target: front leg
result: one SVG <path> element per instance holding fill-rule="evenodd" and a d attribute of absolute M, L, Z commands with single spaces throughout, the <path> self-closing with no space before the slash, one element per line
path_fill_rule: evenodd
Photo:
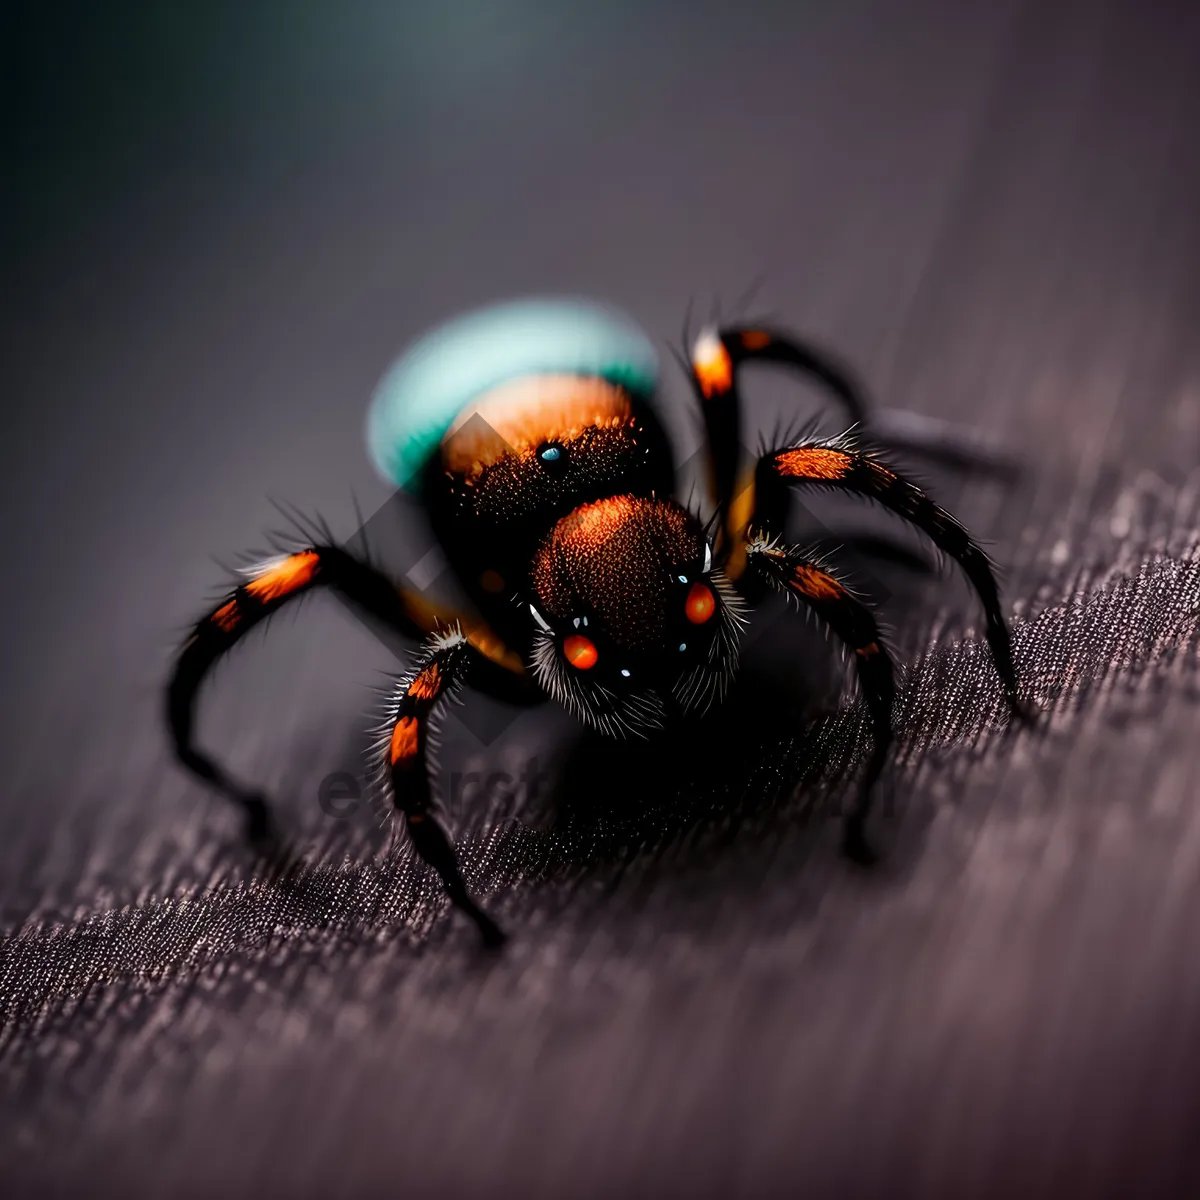
<path fill-rule="evenodd" d="M 1011 711 L 1022 720 L 1032 715 L 1020 698 L 1010 632 L 1003 614 L 997 582 L 990 560 L 963 525 L 916 486 L 870 452 L 857 449 L 849 438 L 804 442 L 763 455 L 756 469 L 756 523 L 771 528 L 782 528 L 790 487 L 805 485 L 848 492 L 876 502 L 912 524 L 960 566 L 984 607 L 986 638 Z"/>
<path fill-rule="evenodd" d="M 731 326 L 704 329 L 690 349 L 690 373 L 705 423 L 712 489 L 721 516 L 717 548 L 731 578 L 739 576 L 744 566 L 744 532 L 752 516 L 753 478 L 739 479 L 740 429 L 740 400 L 737 377 L 743 365 L 750 362 L 774 363 L 803 373 L 821 383 L 843 408 L 846 422 L 858 426 L 867 420 L 868 404 L 864 390 L 848 370 L 824 352 L 790 334 L 755 326 Z"/>
<path fill-rule="evenodd" d="M 886 761 L 893 740 L 892 713 L 895 697 L 894 674 L 891 657 L 882 643 L 875 618 L 865 605 L 853 597 L 828 568 L 803 551 L 758 536 L 747 545 L 747 574 L 809 606 L 853 652 L 860 685 L 872 720 L 873 750 L 855 802 L 845 821 L 843 851 L 855 861 L 869 863 L 875 858 L 863 832 L 876 785 Z"/>
<path fill-rule="evenodd" d="M 431 787 L 428 748 L 431 724 L 445 700 L 462 685 L 475 653 L 460 629 L 451 633 L 429 638 L 417 668 L 399 684 L 384 732 L 386 736 L 386 775 L 390 783 L 393 804 L 404 816 L 407 832 L 419 856 L 436 870 L 452 903 L 474 922 L 487 946 L 496 947 L 504 942 L 504 933 L 470 896 L 461 873 L 451 839 L 437 817 Z"/>
<path fill-rule="evenodd" d="M 238 783 L 222 765 L 197 745 L 195 733 L 197 697 L 212 668 L 253 629 L 263 624 L 284 607 L 317 590 L 330 589 L 350 602 L 356 609 L 405 637 L 420 639 L 428 631 L 416 621 L 412 606 L 386 576 L 334 544 L 314 545 L 280 557 L 245 573 L 245 577 L 215 608 L 196 624 L 174 661 L 165 696 L 167 724 L 175 756 L 184 767 L 237 803 L 245 814 L 249 839 L 256 845 L 270 844 L 274 830 L 265 796 Z"/>

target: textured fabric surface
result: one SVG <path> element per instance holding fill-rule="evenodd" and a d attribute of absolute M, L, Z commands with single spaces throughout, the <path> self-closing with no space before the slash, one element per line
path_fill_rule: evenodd
<path fill-rule="evenodd" d="M 1199 14 L 1187 5 L 1041 4 L 796 7 L 735 28 L 717 7 L 652 5 L 571 20 L 539 9 L 481 29 L 478 44 L 426 18 L 395 62 L 381 17 L 221 24 L 184 42 L 150 21 L 144 44 L 100 39 L 122 79 L 167 56 L 156 118 L 131 119 L 141 93 L 30 92 L 63 163 L 101 162 L 89 208 L 69 208 L 67 172 L 26 147 L 10 365 L 22 405 L 3 453 L 15 521 L 5 596 L 5 788 L 0 808 L 0 1169 L 5 1195 L 608 1195 L 1181 1196 L 1199 1193 L 1200 613 L 1200 161 Z M 963 583 L 862 560 L 851 563 L 884 605 L 903 667 L 897 756 L 874 828 L 883 863 L 865 875 L 838 858 L 836 813 L 866 744 L 859 712 L 818 632 L 769 608 L 749 641 L 743 678 L 724 709 L 673 743 L 620 747 L 582 737 L 563 716 L 542 711 L 449 721 L 439 777 L 470 882 L 514 937 L 490 960 L 363 798 L 364 692 L 396 658 L 332 603 L 313 603 L 242 648 L 204 695 L 203 739 L 274 795 L 296 857 L 275 870 L 249 859 L 231 814 L 169 763 L 157 701 L 173 638 L 222 576 L 207 557 L 258 545 L 276 493 L 352 532 L 351 487 L 378 509 L 361 442 L 362 415 L 378 370 L 431 321 L 502 294 L 550 289 L 612 297 L 661 338 L 674 338 L 690 286 L 735 294 L 764 266 L 769 307 L 846 355 L 888 404 L 975 429 L 1022 463 L 1015 482 L 926 472 L 930 489 L 977 530 L 1002 568 L 1019 672 L 1043 714 L 1033 730 L 1009 725 Z M 763 375 L 752 380 L 751 428 L 795 411 L 798 393 Z M 30 16 L 30 73 L 72 54 Z M 834 532 L 867 520 L 855 507 L 811 502 L 812 519 Z M 107 146 L 97 160 L 68 117 L 86 109 Z M 697 448 L 678 379 L 680 459 Z"/>

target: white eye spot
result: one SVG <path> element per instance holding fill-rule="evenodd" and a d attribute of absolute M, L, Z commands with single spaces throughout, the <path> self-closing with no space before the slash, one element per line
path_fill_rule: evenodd
<path fill-rule="evenodd" d="M 551 626 L 549 624 L 534 605 L 529 604 L 530 611 L 535 621 L 542 630 L 549 631 Z"/>
<path fill-rule="evenodd" d="M 620 673 L 624 678 L 629 678 L 631 673 L 628 669 L 621 669 Z"/>
<path fill-rule="evenodd" d="M 707 574 L 710 570 L 712 565 L 712 548 L 711 543 L 706 543 L 705 548 L 705 555 L 703 567 L 703 572 Z"/>
<path fill-rule="evenodd" d="M 688 583 L 688 578 L 685 574 L 677 576 L 679 582 L 684 584 Z"/>
<path fill-rule="evenodd" d="M 682 642 L 679 646 L 679 651 L 684 653 L 687 649 L 687 644 Z"/>
<path fill-rule="evenodd" d="M 577 617 L 573 619 L 573 626 L 578 629 L 580 625 L 580 619 L 581 618 Z"/>

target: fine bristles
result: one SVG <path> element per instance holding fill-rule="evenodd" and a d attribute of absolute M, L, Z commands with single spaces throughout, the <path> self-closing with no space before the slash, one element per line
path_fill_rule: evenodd
<path fill-rule="evenodd" d="M 531 655 L 531 664 L 535 679 L 545 692 L 583 723 L 611 737 L 646 737 L 650 730 L 661 728 L 664 722 L 664 706 L 661 697 L 654 690 L 646 689 L 621 695 L 598 683 L 580 678 L 577 673 L 570 672 L 563 662 L 552 633 L 538 630 Z"/>
<path fill-rule="evenodd" d="M 707 661 L 696 665 L 682 675 L 671 690 L 682 711 L 704 712 L 723 699 L 738 666 L 741 634 L 747 624 L 746 605 L 722 571 L 714 570 L 708 578 L 718 596 L 719 623 L 709 649 Z"/>
<path fill-rule="evenodd" d="M 393 801 L 389 752 L 392 735 L 401 712 L 404 699 L 412 683 L 436 656 L 459 646 L 465 653 L 469 645 L 458 623 L 430 637 L 408 671 L 393 679 L 393 685 L 385 691 L 380 688 L 381 704 L 376 711 L 378 720 L 368 731 L 376 736 L 369 746 L 369 781 L 378 811 L 392 812 Z M 461 679 L 451 675 L 449 684 L 439 697 L 439 701 L 428 717 L 425 741 L 427 769 L 430 780 L 437 778 L 437 757 L 441 742 L 440 730 L 446 702 L 463 703 Z"/>

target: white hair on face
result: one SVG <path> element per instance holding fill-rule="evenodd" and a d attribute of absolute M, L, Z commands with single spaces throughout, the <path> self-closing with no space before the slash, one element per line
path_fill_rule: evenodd
<path fill-rule="evenodd" d="M 715 702 L 721 701 L 738 667 L 741 634 L 747 623 L 745 603 L 719 569 L 708 577 L 718 597 L 719 625 L 709 650 L 708 660 L 681 675 L 672 690 L 682 710 L 706 712 Z"/>
<path fill-rule="evenodd" d="M 560 655 L 553 634 L 547 630 L 538 629 L 531 654 L 531 666 L 537 683 L 558 703 L 583 723 L 611 737 L 646 737 L 649 731 L 663 727 L 664 709 L 661 697 L 651 689 L 621 695 L 602 685 L 581 677 L 579 672 L 567 668 Z"/>
<path fill-rule="evenodd" d="M 658 692 L 649 688 L 621 695 L 565 665 L 553 631 L 539 620 L 529 663 L 536 681 L 549 696 L 587 726 L 613 737 L 646 736 L 650 730 L 663 727 L 666 706 Z M 738 667 L 741 634 L 746 625 L 745 604 L 722 571 L 710 573 L 709 581 L 718 598 L 718 623 L 706 659 L 682 673 L 671 688 L 672 697 L 683 711 L 706 711 L 723 697 Z"/>

